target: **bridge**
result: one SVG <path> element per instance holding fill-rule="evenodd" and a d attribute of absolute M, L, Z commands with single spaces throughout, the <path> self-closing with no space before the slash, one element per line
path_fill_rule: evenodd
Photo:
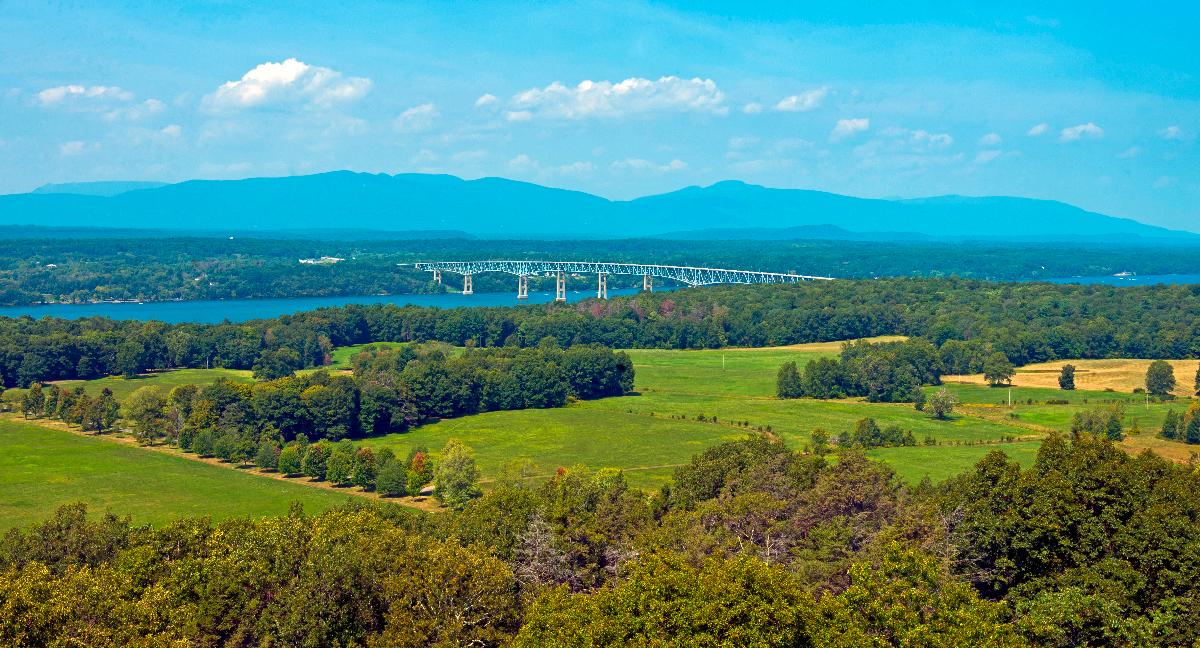
<path fill-rule="evenodd" d="M 665 278 L 693 286 L 716 284 L 764 284 L 795 283 L 804 281 L 831 280 L 831 277 L 670 265 L 568 261 L 505 260 L 483 260 L 475 261 L 420 262 L 412 264 L 416 269 L 431 272 L 435 281 L 441 284 L 443 271 L 463 276 L 463 295 L 473 294 L 472 275 L 487 272 L 500 272 L 515 275 L 518 279 L 518 299 L 528 299 L 528 276 L 556 276 L 556 301 L 566 301 L 566 275 L 571 274 L 597 274 L 597 298 L 607 298 L 607 275 L 641 275 L 643 279 L 643 291 L 653 291 L 653 277 Z"/>

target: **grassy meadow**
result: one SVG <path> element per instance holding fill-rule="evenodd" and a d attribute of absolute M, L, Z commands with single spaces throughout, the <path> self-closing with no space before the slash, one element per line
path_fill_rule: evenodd
<path fill-rule="evenodd" d="M 1068 432 L 1074 413 L 1095 406 L 1122 405 L 1127 425 L 1142 431 L 1122 443 L 1132 453 L 1146 449 L 1186 462 L 1194 447 L 1154 437 L 1168 409 L 1185 410 L 1189 400 L 1153 404 L 1129 389 L 1061 391 L 1045 385 L 1018 385 L 1010 388 L 993 388 L 971 381 L 944 384 L 960 403 L 949 420 L 938 420 L 905 404 L 875 404 L 856 399 L 832 401 L 775 399 L 775 376 L 780 364 L 838 355 L 839 342 L 786 347 L 689 351 L 630 350 L 636 372 L 635 393 L 623 397 L 573 403 L 559 409 L 494 412 L 434 422 L 403 433 L 362 440 L 363 445 L 392 448 L 400 455 L 420 446 L 437 453 L 449 438 L 458 438 L 474 449 L 485 483 L 516 471 L 528 477 L 548 476 L 561 466 L 621 467 L 632 485 L 653 490 L 670 480 L 673 470 L 707 447 L 761 430 L 798 449 L 808 445 L 813 428 L 823 428 L 832 435 L 851 430 L 858 419 L 872 417 L 883 427 L 894 425 L 913 432 L 920 446 L 872 449 L 867 455 L 891 466 L 901 478 L 914 483 L 926 477 L 936 482 L 967 469 L 995 449 L 1026 465 L 1033 461 L 1041 438 L 1051 432 Z M 184 457 L 86 437 L 9 418 L 0 422 L 0 529 L 41 519 L 57 504 L 83 500 L 97 510 L 131 514 L 135 521 L 157 524 L 182 515 L 209 515 L 215 518 L 283 512 L 294 499 L 315 510 L 343 502 L 347 495 L 194 461 Z M 133 379 L 114 377 L 80 382 L 90 394 L 109 386 L 121 399 L 142 385 L 208 384 L 220 378 L 250 382 L 250 372 L 219 369 L 157 372 Z M 336 349 L 332 369 L 345 369 L 360 346 Z M 6 400 L 18 399 L 23 390 L 9 390 Z"/>
<path fill-rule="evenodd" d="M 111 512 L 131 516 L 134 522 L 159 525 L 181 516 L 208 516 L 218 520 L 233 516 L 285 514 L 292 501 L 301 502 L 307 511 L 316 512 L 345 502 L 349 496 L 195 461 L 182 457 L 6 418 L 0 420 L 0 531 L 45 519 L 58 505 L 84 501 L 93 513 Z"/>

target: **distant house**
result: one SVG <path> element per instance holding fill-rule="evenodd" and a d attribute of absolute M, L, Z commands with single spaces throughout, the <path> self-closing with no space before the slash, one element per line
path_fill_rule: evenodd
<path fill-rule="evenodd" d="M 332 265 L 343 261 L 346 259 L 337 257 L 323 256 L 316 259 L 311 258 L 305 259 L 299 259 L 299 263 L 313 265 Z"/>

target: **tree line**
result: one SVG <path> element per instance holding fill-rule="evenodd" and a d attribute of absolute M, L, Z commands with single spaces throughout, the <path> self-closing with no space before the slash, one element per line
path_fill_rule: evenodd
<path fill-rule="evenodd" d="M 246 323 L 205 325 L 115 321 L 102 318 L 73 320 L 0 318 L 0 373 L 6 386 L 27 386 L 30 382 L 95 377 L 177 367 L 221 367 L 258 370 L 269 376 L 328 363 L 332 347 L 364 343 L 440 341 L 463 347 L 532 347 L 552 338 L 558 345 L 601 344 L 614 348 L 704 348 L 781 345 L 897 334 L 925 338 L 938 347 L 945 373 L 984 373 L 992 358 L 1019 365 L 1065 358 L 1200 358 L 1200 295 L 1187 286 L 1108 287 L 1029 283 L 1001 284 L 955 279 L 885 279 L 764 286 L 715 286 L 568 305 L 444 309 L 382 305 L 353 305 Z"/>
<path fill-rule="evenodd" d="M 492 489 L 443 512 L 426 512 L 358 502 L 313 517 L 296 508 L 286 516 L 213 522 L 185 518 L 158 528 L 140 527 L 110 514 L 89 516 L 81 505 L 63 507 L 48 521 L 8 532 L 0 543 L 0 643 L 7 645 L 445 645 L 763 645 L 1193 646 L 1200 638 L 1200 473 L 1149 454 L 1130 456 L 1105 439 L 1085 434 L 1045 440 L 1031 466 L 1023 467 L 997 451 L 943 484 L 904 485 L 887 466 L 846 450 L 833 462 L 757 435 L 709 448 L 675 471 L 673 480 L 650 498 L 630 488 L 619 471 L 570 467 L 542 480 L 521 479 L 519 469 L 503 474 Z M 352 461 L 337 442 L 325 460 L 327 479 L 333 453 Z"/>
<path fill-rule="evenodd" d="M 454 417 L 494 410 L 560 407 L 570 398 L 592 399 L 621 395 L 633 388 L 633 366 L 627 354 L 598 346 L 472 349 L 455 356 L 445 345 L 429 344 L 387 349 L 367 349 L 355 356 L 353 375 L 318 371 L 248 384 L 220 379 L 209 385 L 181 385 L 169 390 L 153 385 L 137 389 L 121 404 L 120 414 L 142 443 L 166 442 L 206 454 L 233 453 L 221 458 L 247 460 L 262 443 L 282 444 L 299 438 L 330 441 L 402 431 L 425 419 Z M 34 383 L 22 400 L 24 416 L 56 418 L 98 432 L 113 427 L 118 411 L 110 390 L 91 400 L 80 387 L 70 390 Z M 90 417 L 83 422 L 74 415 L 77 410 L 90 412 L 93 404 L 100 418 L 93 428 Z"/>

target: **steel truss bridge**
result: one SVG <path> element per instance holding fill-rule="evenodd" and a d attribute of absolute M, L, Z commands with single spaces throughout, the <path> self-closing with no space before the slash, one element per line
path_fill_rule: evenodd
<path fill-rule="evenodd" d="M 483 272 L 500 272 L 518 276 L 518 298 L 523 299 L 528 297 L 528 276 L 556 276 L 556 301 L 566 301 L 566 275 L 597 274 L 597 298 L 607 298 L 607 275 L 642 275 L 644 291 L 653 291 L 652 277 L 669 279 L 691 286 L 718 284 L 767 284 L 790 283 L 833 279 L 829 277 L 792 274 L 668 265 L 573 261 L 495 260 L 422 262 L 413 264 L 416 269 L 431 272 L 435 281 L 441 282 L 443 271 L 463 276 L 463 294 L 472 294 L 472 276 Z"/>

